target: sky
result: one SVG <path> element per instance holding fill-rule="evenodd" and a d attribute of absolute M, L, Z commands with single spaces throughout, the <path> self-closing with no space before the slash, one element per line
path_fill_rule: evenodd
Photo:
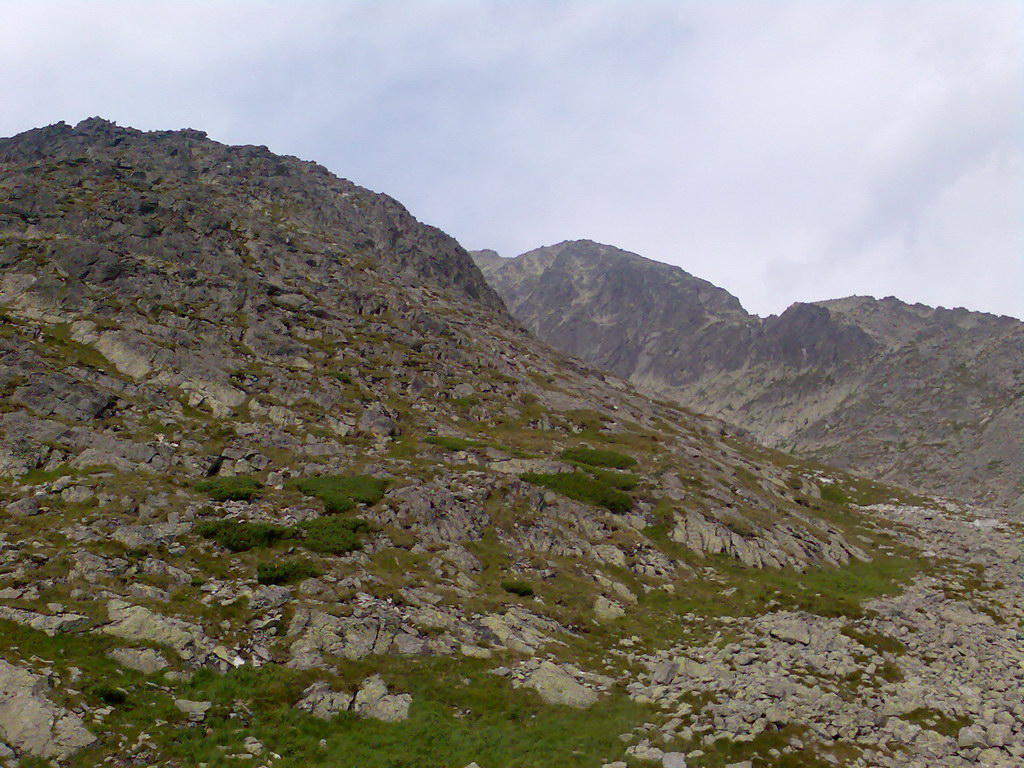
<path fill-rule="evenodd" d="M 417 218 L 447 231 L 469 249 L 491 248 L 506 256 L 569 239 L 590 238 L 681 267 L 735 293 L 748 310 L 767 316 L 793 303 L 861 294 L 1024 317 L 1024 0 L 593 0 L 565 2 L 527 0 L 206 2 L 0 0 L 0 135 L 96 115 L 142 129 L 196 128 L 225 143 L 266 145 L 274 151 L 317 161 L 338 175 L 401 200 Z"/>

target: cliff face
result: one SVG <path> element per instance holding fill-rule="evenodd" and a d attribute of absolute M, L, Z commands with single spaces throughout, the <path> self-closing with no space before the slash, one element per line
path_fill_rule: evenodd
<path fill-rule="evenodd" d="M 732 295 L 680 270 L 607 246 L 580 240 L 535 250 L 514 259 L 478 258 L 478 264 L 512 311 L 527 327 L 554 346 L 626 378 L 645 389 L 742 426 L 764 443 L 929 492 L 1023 507 L 1024 489 L 1018 469 L 1024 461 L 1024 442 L 1014 437 L 1024 428 L 1024 324 L 1012 318 L 860 297 L 791 306 L 783 314 L 762 319 L 745 313 Z"/>

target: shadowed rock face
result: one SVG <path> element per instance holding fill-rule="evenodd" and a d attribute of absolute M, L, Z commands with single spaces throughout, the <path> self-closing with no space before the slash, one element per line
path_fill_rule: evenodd
<path fill-rule="evenodd" d="M 780 315 L 762 319 L 746 313 L 732 295 L 679 269 L 591 241 L 573 241 L 532 251 L 510 260 L 488 251 L 474 254 L 479 266 L 515 316 L 545 341 L 651 391 L 743 426 L 768 445 L 807 454 L 837 465 L 930 492 L 1024 507 L 1024 490 L 1018 469 L 1024 461 L 1024 416 L 1024 324 L 1013 318 L 861 297 L 792 306 Z"/>

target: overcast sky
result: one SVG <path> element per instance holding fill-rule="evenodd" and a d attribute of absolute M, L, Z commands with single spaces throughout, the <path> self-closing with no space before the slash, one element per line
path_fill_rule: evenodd
<path fill-rule="evenodd" d="M 1019 0 L 776 0 L 398 2 L 64 2 L 0 0 L 0 135 L 96 115 L 144 129 L 198 127 L 222 142 L 259 144 L 321 163 L 343 177 L 398 198 L 420 219 L 443 228 L 468 248 L 493 248 L 506 256 L 567 239 L 590 238 L 680 266 L 734 292 L 751 312 L 776 314 L 792 302 L 865 294 L 1024 316 L 1024 4 Z"/>

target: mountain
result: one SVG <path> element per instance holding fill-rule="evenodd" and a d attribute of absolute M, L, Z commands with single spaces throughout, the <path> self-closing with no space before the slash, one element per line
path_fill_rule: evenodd
<path fill-rule="evenodd" d="M 906 765 L 907 756 L 941 766 L 980 755 L 1014 761 L 1021 734 L 1018 689 L 1024 678 L 1015 632 L 1022 606 L 1013 523 L 999 512 L 938 504 L 749 443 L 723 422 L 641 395 L 625 382 L 565 357 L 523 330 L 454 239 L 415 220 L 398 202 L 263 147 L 225 147 L 197 131 L 142 132 L 93 118 L 72 127 L 61 123 L 0 141 L 0 765 L 308 766 L 540 768 L 659 762 L 663 765 Z M 740 312 L 723 292 L 705 288 L 707 313 Z"/>
<path fill-rule="evenodd" d="M 742 426 L 764 444 L 925 492 L 1024 509 L 1024 440 L 1024 323 L 1010 317 L 908 304 L 892 298 L 857 297 L 793 305 L 780 315 L 762 319 L 744 311 L 734 296 L 680 269 L 591 241 L 574 241 L 538 249 L 509 260 L 490 252 L 476 254 L 478 264 L 516 317 L 529 329 L 557 348 L 622 377 L 646 391 Z"/>

